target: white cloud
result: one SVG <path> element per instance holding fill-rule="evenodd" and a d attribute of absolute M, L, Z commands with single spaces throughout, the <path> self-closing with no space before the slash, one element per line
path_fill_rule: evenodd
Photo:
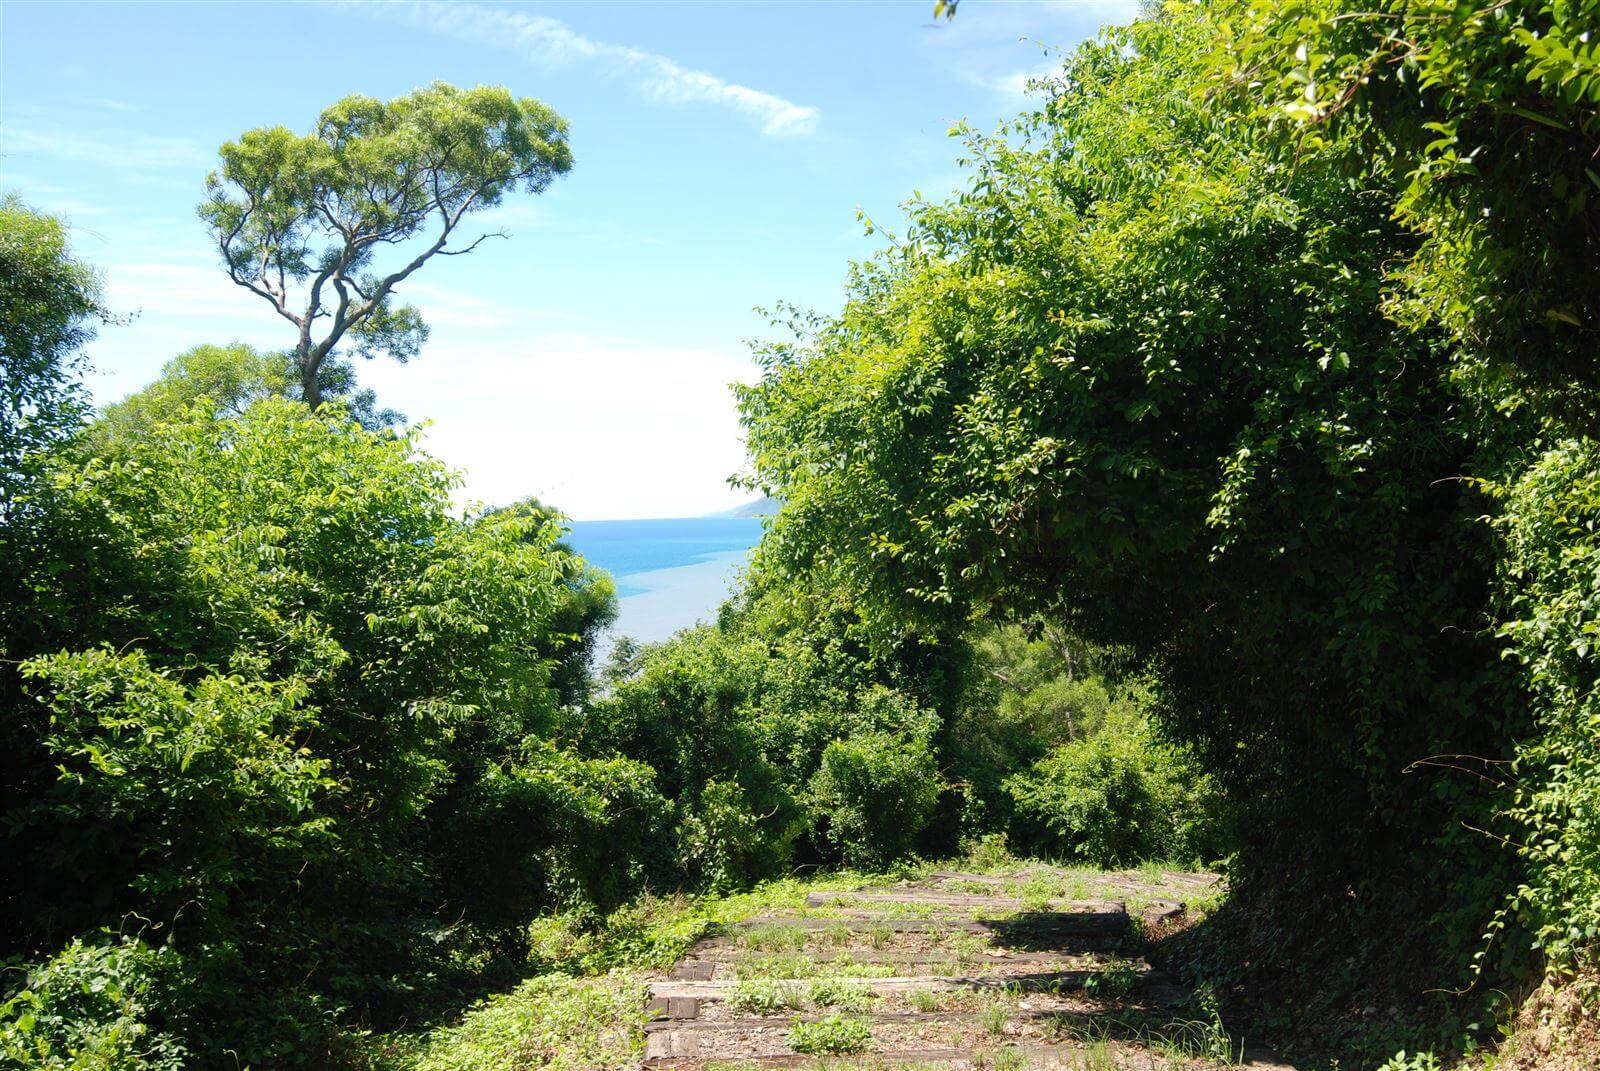
<path fill-rule="evenodd" d="M 407 367 L 380 361 L 361 367 L 362 382 L 375 388 L 381 400 L 418 420 L 434 420 L 427 433 L 428 450 L 466 474 L 465 497 L 501 504 L 532 494 L 580 519 L 695 516 L 733 505 L 749 497 L 724 483 L 745 461 L 730 382 L 753 380 L 758 372 L 747 357 L 698 348 L 592 335 L 507 332 L 499 341 L 441 339 Z"/>
<path fill-rule="evenodd" d="M 593 40 L 551 17 L 497 9 L 470 3 L 447 3 L 431 0 L 385 3 L 378 0 L 351 0 L 338 6 L 374 17 L 391 19 L 474 43 L 511 48 L 530 61 L 541 64 L 589 63 L 601 66 L 605 73 L 624 79 L 645 97 L 673 104 L 701 103 L 729 108 L 759 121 L 762 133 L 775 137 L 803 136 L 813 132 L 820 117 L 819 110 L 697 70 L 687 69 L 669 58 L 632 47 Z"/>

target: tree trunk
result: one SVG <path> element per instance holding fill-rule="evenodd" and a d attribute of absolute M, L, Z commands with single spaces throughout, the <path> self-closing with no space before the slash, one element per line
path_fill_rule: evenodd
<path fill-rule="evenodd" d="M 308 340 L 303 340 L 297 348 L 296 364 L 300 374 L 303 401 L 314 411 L 320 407 L 322 400 L 319 378 L 321 356 L 308 344 Z"/>

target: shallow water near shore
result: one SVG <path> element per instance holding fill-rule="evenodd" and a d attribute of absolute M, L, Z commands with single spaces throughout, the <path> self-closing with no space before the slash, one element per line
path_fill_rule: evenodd
<path fill-rule="evenodd" d="M 712 620 L 762 531 L 762 521 L 751 518 L 677 518 L 644 520 L 572 522 L 569 543 L 592 564 L 610 573 L 617 583 L 619 619 L 601 646 L 607 650 L 613 637 L 626 635 L 639 642 L 657 642 L 699 622 Z"/>

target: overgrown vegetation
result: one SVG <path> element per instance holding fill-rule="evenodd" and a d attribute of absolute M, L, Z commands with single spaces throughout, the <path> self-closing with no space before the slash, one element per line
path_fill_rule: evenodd
<path fill-rule="evenodd" d="M 1493 1041 L 1501 993 L 1572 992 L 1589 1017 L 1600 958 L 1600 621 L 1595 349 L 1600 88 L 1593 3 L 1173 3 L 1068 55 L 1033 109 L 992 136 L 961 130 L 973 181 L 952 200 L 910 204 L 910 230 L 852 273 L 838 313 L 781 315 L 793 338 L 762 348 L 763 379 L 739 391 L 755 486 L 784 503 L 721 619 L 592 670 L 593 643 L 614 612 L 612 588 L 561 544 L 561 517 L 537 501 L 490 513 L 453 508 L 454 478 L 354 382 L 350 356 L 414 353 L 426 332 L 347 238 L 370 222 L 415 235 L 524 185 L 538 190 L 571 165 L 559 117 L 502 91 L 435 88 L 387 105 L 352 97 L 325 118 L 375 128 L 367 148 L 261 130 L 228 147 L 206 211 L 235 280 L 298 316 L 252 265 L 275 262 L 345 319 L 283 354 L 205 345 L 177 357 L 157 384 L 95 416 L 78 393 L 81 345 L 107 317 L 93 271 L 69 255 L 63 225 L 8 197 L 0 207 L 0 797 L 9 848 L 0 862 L 0 938 L 9 961 L 0 1008 L 0 1054 L 21 1067 L 357 1066 L 378 1059 L 424 1068 L 608 1065 L 639 1004 L 629 982 L 565 978 L 666 962 L 706 921 L 692 910 L 651 921 L 647 890 L 732 892 L 803 865 L 891 868 L 912 858 L 1013 848 L 1106 866 L 1229 859 L 1236 894 L 1190 948 L 1190 966 L 1283 1043 L 1361 1066 L 1422 1067 Z M 753 966 L 737 999 L 761 1010 L 807 1003 L 840 1010 L 794 1027 L 797 1052 L 860 1053 L 862 989 L 829 976 L 791 993 Z M 450 171 L 411 127 L 443 108 L 436 136 L 482 149 L 447 199 L 412 203 L 406 175 Z M 319 260 L 304 236 L 335 202 L 358 213 Z M 493 986 L 507 989 L 458 1022 L 409 1038 L 391 1030 L 449 1015 Z M 1222 1054 L 1233 1046 L 1216 1008 L 1196 1029 Z M 775 958 L 798 951 L 749 931 L 745 948 Z M 371 175 L 401 183 L 388 209 Z M 276 200 L 292 227 L 251 213 Z"/>
<path fill-rule="evenodd" d="M 794 339 L 767 348 L 765 380 L 741 392 L 757 487 L 786 503 L 760 551 L 763 568 L 785 576 L 819 576 L 855 607 L 873 644 L 937 642 L 974 618 L 1021 615 L 1059 621 L 1147 667 L 1158 729 L 1182 741 L 1239 811 L 1237 923 L 1214 961 L 1231 990 L 1281 1010 L 1319 1048 L 1381 1058 L 1400 1044 L 1470 1044 L 1489 1035 L 1496 989 L 1524 987 L 1541 973 L 1594 970 L 1593 833 L 1582 816 L 1596 740 L 1586 716 L 1592 571 L 1583 566 L 1591 401 L 1598 80 L 1588 71 L 1593 5 L 1175 4 L 1074 54 L 1042 88 L 1043 106 L 991 137 L 964 131 L 973 181 L 956 199 L 911 205 L 911 229 L 851 276 L 851 297 L 838 315 L 786 317 Z M 1115 822 L 1072 823 L 1068 815 L 1137 810 L 1135 764 L 1115 761 L 1124 733 L 1065 749 L 1010 781 L 1023 813 L 1047 799 L 1065 836 L 1115 837 Z M 1358 1002 L 1397 1006 L 1388 1023 L 1363 1023 L 1340 1010 Z M 1279 964 L 1350 962 L 1340 974 Z"/>

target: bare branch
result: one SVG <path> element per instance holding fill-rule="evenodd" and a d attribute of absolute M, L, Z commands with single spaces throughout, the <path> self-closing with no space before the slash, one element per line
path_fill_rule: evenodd
<path fill-rule="evenodd" d="M 469 253 L 485 240 L 491 238 L 510 238 L 508 233 L 500 231 L 487 232 L 479 237 L 466 247 L 454 250 L 440 249 L 438 256 L 454 256 Z"/>

